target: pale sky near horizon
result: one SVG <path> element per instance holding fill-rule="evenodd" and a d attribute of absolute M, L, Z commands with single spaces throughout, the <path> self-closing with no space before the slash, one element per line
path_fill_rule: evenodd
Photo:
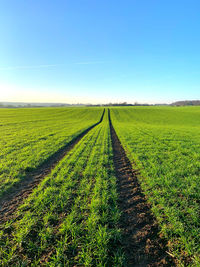
<path fill-rule="evenodd" d="M 83 103 L 133 102 L 152 103 L 168 103 L 179 100 L 189 100 L 200 99 L 200 2 L 196 0 L 170 0 L 166 1 L 152 0 L 130 0 L 108 1 L 80 0 L 76 1 L 60 0 L 56 1 L 52 0 L 2 0 L 0 10 L 0 101 Z"/>

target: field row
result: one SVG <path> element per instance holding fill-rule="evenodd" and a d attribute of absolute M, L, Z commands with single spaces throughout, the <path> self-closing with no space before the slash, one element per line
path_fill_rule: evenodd
<path fill-rule="evenodd" d="M 0 148 L 1 152 L 0 157 L 0 198 L 21 181 L 26 178 L 28 173 L 36 168 L 62 147 L 73 139 L 86 129 L 100 120 L 103 110 L 102 108 L 95 108 L 91 109 L 83 108 L 69 108 L 65 109 L 59 108 L 41 108 L 39 109 L 2 109 L 0 116 Z"/>
<path fill-rule="evenodd" d="M 52 170 L 19 206 L 17 211 L 0 226 L 0 264 L 7 266 L 36 266 L 40 265 L 53 266 L 126 266 L 130 259 L 126 259 L 127 255 L 132 256 L 132 261 L 135 265 L 144 258 L 153 253 L 154 236 L 159 247 L 167 239 L 168 249 L 163 247 L 153 256 L 158 258 L 159 253 L 163 254 L 165 265 L 167 257 L 166 249 L 178 266 L 200 266 L 200 224 L 199 215 L 200 205 L 199 201 L 200 195 L 200 108 L 196 107 L 185 108 L 163 107 L 111 107 L 110 112 L 111 120 L 117 135 L 126 152 L 120 152 L 115 149 L 113 135 L 111 136 L 107 108 L 102 123 L 97 125 L 84 135 L 80 140 L 57 164 Z M 1 166 L 0 181 L 0 197 L 2 198 L 24 180 L 28 179 L 28 173 L 35 169 L 48 159 L 82 132 L 99 121 L 103 113 L 103 108 L 48 108 L 46 109 L 29 109 L 3 110 L 0 119 L 1 140 L 0 147 L 2 151 L 0 162 Z M 133 170 L 125 165 L 126 155 L 131 160 Z M 155 217 L 152 217 L 149 206 Z M 123 226 L 122 220 L 127 221 Z M 127 224 L 127 229 L 122 228 Z"/>
<path fill-rule="evenodd" d="M 200 107 L 183 108 L 161 107 L 154 108 L 150 107 L 142 108 L 116 108 L 111 109 L 111 115 L 114 126 L 122 144 L 125 148 L 134 168 L 139 168 L 140 172 L 140 180 L 142 188 L 149 202 L 152 206 L 152 210 L 158 221 L 163 235 L 168 239 L 168 244 L 171 254 L 178 260 L 179 264 L 185 262 L 186 266 L 192 265 L 196 266 L 200 266 L 200 221 L 199 217 L 200 205 L 200 126 Z"/>
<path fill-rule="evenodd" d="M 56 266 L 60 265 L 69 266 L 75 265 L 92 266 L 115 266 L 122 265 L 123 257 L 121 250 L 117 248 L 120 238 L 120 231 L 117 226 L 120 215 L 117 204 L 116 179 L 114 175 L 114 171 L 112 159 L 112 151 L 109 126 L 107 113 L 103 122 L 90 131 L 56 167 L 49 176 L 44 179 L 37 189 L 33 192 L 19 209 L 15 218 L 4 226 L 1 232 L 1 256 L 2 264 L 7 265 L 24 265 L 31 264 L 35 265 L 44 264 L 51 266 Z"/>

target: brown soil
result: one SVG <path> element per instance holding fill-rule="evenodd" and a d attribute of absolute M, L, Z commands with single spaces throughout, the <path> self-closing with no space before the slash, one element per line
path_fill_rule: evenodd
<path fill-rule="evenodd" d="M 40 183 L 42 179 L 48 175 L 51 171 L 66 154 L 94 127 L 102 122 L 104 116 L 105 108 L 101 117 L 100 121 L 90 127 L 84 131 L 76 137 L 70 142 L 56 152 L 51 156 L 36 169 L 31 171 L 27 171 L 27 173 L 23 180 L 22 180 L 17 184 L 5 195 L 0 199 L 0 223 L 5 223 L 8 219 L 12 219 L 13 214 L 16 210 L 19 205 L 22 204 L 23 200 L 29 196 L 32 192 L 35 187 Z"/>
<path fill-rule="evenodd" d="M 127 261 L 126 266 L 175 266 L 172 258 L 167 253 L 167 242 L 159 236 L 159 227 L 151 211 L 151 209 L 145 198 L 145 195 L 142 193 L 140 185 L 137 178 L 138 174 L 138 170 L 133 170 L 132 165 L 127 156 L 112 125 L 110 117 L 110 110 L 109 112 L 109 116 L 114 159 L 115 170 L 118 181 L 119 207 L 122 212 L 120 227 L 122 231 L 122 245 L 126 255 Z"/>

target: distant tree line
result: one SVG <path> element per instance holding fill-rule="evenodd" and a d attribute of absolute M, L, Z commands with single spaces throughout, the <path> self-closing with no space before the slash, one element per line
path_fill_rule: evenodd
<path fill-rule="evenodd" d="M 121 103 L 110 103 L 103 105 L 106 106 L 148 106 L 151 104 L 140 104 L 136 102 L 134 104 L 126 103 L 128 102 L 123 102 Z"/>
<path fill-rule="evenodd" d="M 83 104 L 74 104 L 58 103 L 31 103 L 15 102 L 0 102 L 0 108 L 26 108 L 43 107 L 64 107 L 81 106 L 86 106 Z"/>
<path fill-rule="evenodd" d="M 92 107 L 97 106 L 151 106 L 151 104 L 140 104 L 136 102 L 134 104 L 126 103 L 128 102 L 123 102 L 121 103 L 114 103 L 102 104 L 92 105 L 94 104 L 89 104 L 86 106 L 94 106 Z"/>
<path fill-rule="evenodd" d="M 178 101 L 171 104 L 167 104 L 163 103 L 164 104 L 158 104 L 138 103 L 136 102 L 133 104 L 125 102 L 117 103 L 97 104 L 83 104 L 79 103 L 75 104 L 59 103 L 33 103 L 13 102 L 0 102 L 0 108 L 24 108 L 43 107 L 72 107 L 85 106 L 89 107 L 116 106 L 199 106 L 200 104 L 200 100 L 187 100 L 183 101 Z"/>
<path fill-rule="evenodd" d="M 184 101 L 178 101 L 171 104 L 173 106 L 199 106 L 200 104 L 200 100 L 186 100 Z"/>

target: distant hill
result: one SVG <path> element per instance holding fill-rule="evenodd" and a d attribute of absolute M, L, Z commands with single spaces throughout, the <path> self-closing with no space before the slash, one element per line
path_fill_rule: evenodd
<path fill-rule="evenodd" d="M 0 108 L 22 108 L 41 107 L 75 107 L 82 106 L 93 107 L 98 106 L 96 107 L 103 106 L 152 106 L 157 105 L 161 106 L 164 105 L 168 105 L 166 104 L 157 104 L 139 103 L 135 102 L 134 104 L 126 103 L 128 102 L 117 103 L 99 104 L 84 104 L 80 103 L 76 104 L 58 103 L 41 103 L 15 102 L 0 102 Z"/>
<path fill-rule="evenodd" d="M 40 103 L 32 102 L 34 103 L 28 102 L 0 102 L 0 108 L 24 108 L 43 107 L 71 107 L 86 106 L 90 107 L 101 106 L 169 106 L 200 106 L 200 100 L 187 100 L 183 101 L 177 101 L 170 104 L 164 104 L 166 103 L 158 104 L 139 103 L 135 102 L 134 104 L 126 103 L 128 102 L 117 103 L 99 104 L 93 105 L 95 104 L 85 104 L 79 103 L 75 104 L 61 103 Z"/>
<path fill-rule="evenodd" d="M 183 101 L 178 101 L 171 104 L 171 105 L 176 106 L 199 106 L 200 104 L 200 100 L 187 100 Z"/>
<path fill-rule="evenodd" d="M 63 107 L 80 106 L 85 106 L 82 104 L 73 104 L 57 103 L 35 103 L 19 102 L 0 102 L 0 108 L 15 108 L 32 107 Z"/>

